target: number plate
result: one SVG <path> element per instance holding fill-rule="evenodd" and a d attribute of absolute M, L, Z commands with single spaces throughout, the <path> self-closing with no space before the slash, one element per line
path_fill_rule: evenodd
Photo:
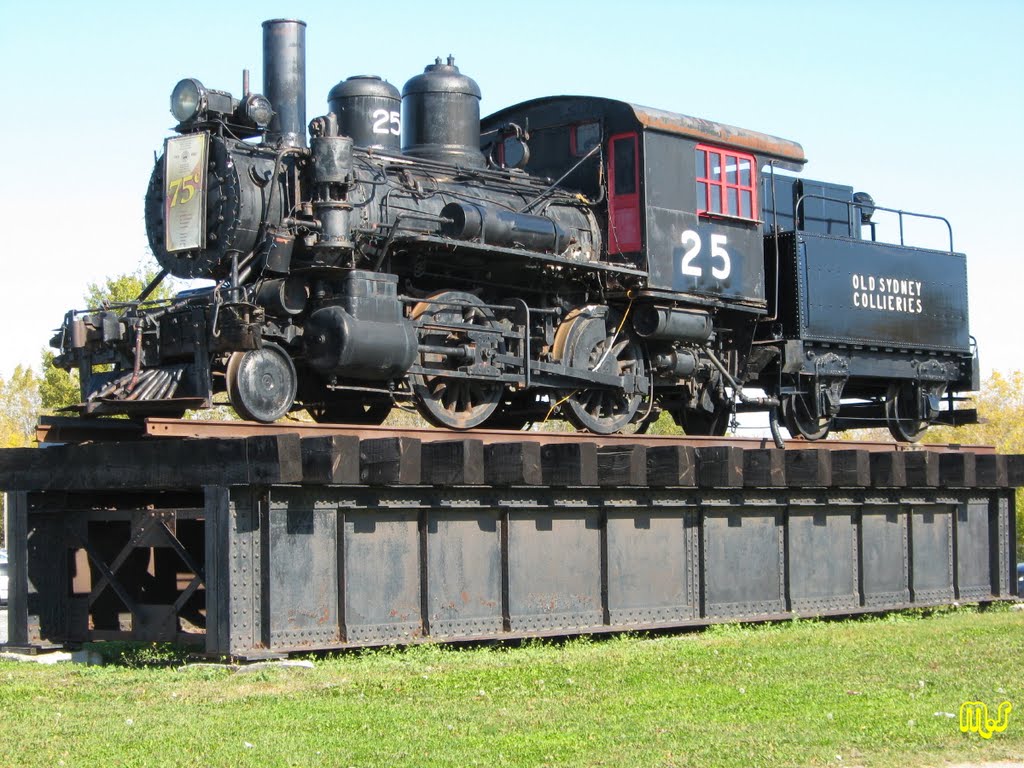
<path fill-rule="evenodd" d="M 205 247 L 205 203 L 208 138 L 207 132 L 177 137 L 168 138 L 165 143 L 164 164 L 165 194 L 164 206 L 165 234 L 165 244 L 167 252 L 176 252 Z"/>

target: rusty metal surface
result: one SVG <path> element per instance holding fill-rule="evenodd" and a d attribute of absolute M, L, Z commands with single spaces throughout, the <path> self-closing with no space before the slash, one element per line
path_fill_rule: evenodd
<path fill-rule="evenodd" d="M 680 114 L 634 104 L 629 104 L 638 121 L 647 128 L 676 134 L 703 141 L 709 141 L 730 146 L 743 148 L 762 156 L 804 165 L 806 158 L 803 148 L 799 143 L 755 131 Z"/>
<path fill-rule="evenodd" d="M 505 430 L 474 430 L 470 433 L 438 428 L 412 428 L 396 430 L 388 427 L 335 425 L 295 421 L 283 421 L 272 424 L 234 421 L 191 421 L 178 419 L 150 418 L 144 422 L 145 435 L 153 437 L 245 437 L 277 433 L 296 433 L 303 436 L 352 435 L 364 439 L 388 437 L 410 437 L 426 442 L 470 438 L 480 440 L 485 444 L 526 441 L 539 443 L 543 445 L 588 443 L 600 446 L 625 445 L 661 446 L 670 445 L 686 445 L 694 447 L 726 446 L 761 449 L 774 447 L 770 437 L 754 438 L 624 434 L 602 435 L 572 432 L 515 431 Z M 785 448 L 792 450 L 817 449 L 821 450 L 924 451 L 941 453 L 964 452 L 994 454 L 996 450 L 991 446 L 949 444 L 945 445 L 916 444 L 909 445 L 880 442 L 831 440 L 811 442 L 803 440 L 788 440 Z"/>
<path fill-rule="evenodd" d="M 737 489 L 400 487 L 269 485 L 261 487 L 207 488 L 201 496 L 154 494 L 155 509 L 146 509 L 144 494 L 125 492 L 62 494 L 46 492 L 16 494 L 12 535 L 29 544 L 14 562 L 11 639 L 26 644 L 112 639 L 171 640 L 203 644 L 208 654 L 254 657 L 322 649 L 417 643 L 426 640 L 504 639 L 705 625 L 717 622 L 851 614 L 960 601 L 1011 599 L 1004 577 L 1012 557 L 1012 542 L 1001 536 L 1010 490 Z"/>

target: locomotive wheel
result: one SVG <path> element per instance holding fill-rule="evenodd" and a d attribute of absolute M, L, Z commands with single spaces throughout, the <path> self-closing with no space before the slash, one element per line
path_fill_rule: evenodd
<path fill-rule="evenodd" d="M 894 382 L 889 387 L 885 401 L 885 410 L 887 425 L 892 436 L 899 442 L 917 442 L 928 428 L 929 424 L 928 420 L 920 420 L 910 415 L 914 410 L 914 399 L 917 395 L 914 386 L 907 383 L 901 384 Z"/>
<path fill-rule="evenodd" d="M 828 417 L 815 418 L 812 414 L 804 396 L 796 394 L 782 398 L 780 406 L 781 415 L 786 426 L 792 437 L 801 437 L 807 440 L 812 441 L 824 439 L 828 434 L 832 425 L 832 419 Z"/>
<path fill-rule="evenodd" d="M 436 426 L 453 429 L 468 429 L 477 427 L 493 415 L 500 405 L 504 389 L 504 384 L 482 378 L 458 378 L 444 375 L 443 370 L 458 371 L 465 363 L 459 358 L 431 352 L 421 352 L 419 362 L 424 369 L 443 371 L 438 373 L 416 374 L 411 377 L 418 410 L 427 421 Z M 498 324 L 490 310 L 483 306 L 480 298 L 468 293 L 448 291 L 433 295 L 430 302 L 421 302 L 413 308 L 412 319 L 423 325 L 472 326 L 498 329 Z M 427 346 L 457 347 L 482 342 L 469 340 L 465 332 L 448 329 L 431 329 L 427 327 L 419 336 L 419 344 Z M 503 351 L 504 344 L 501 336 L 497 336 L 493 351 L 499 353 Z"/>
<path fill-rule="evenodd" d="M 685 409 L 680 412 L 677 422 L 686 435 L 698 435 L 719 437 L 725 435 L 729 426 L 731 411 L 727 404 L 720 404 L 712 414 L 703 410 Z"/>
<path fill-rule="evenodd" d="M 391 402 L 382 400 L 361 401 L 357 399 L 330 401 L 313 406 L 307 407 L 307 411 L 316 423 L 329 423 L 371 425 L 375 426 L 381 424 L 391 412 L 392 406 Z"/>
<path fill-rule="evenodd" d="M 620 376 L 629 375 L 644 376 L 646 372 L 642 347 L 627 329 L 620 329 L 619 334 L 610 333 L 605 317 L 595 317 L 581 314 L 567 321 L 572 323 L 563 339 L 559 356 L 568 366 L 576 370 L 595 371 Z M 568 418 L 577 428 L 600 434 L 611 434 L 622 430 L 633 421 L 644 399 L 644 395 L 608 388 L 585 388 L 581 387 L 563 396 L 564 403 L 568 408 Z"/>
<path fill-rule="evenodd" d="M 228 362 L 226 372 L 228 394 L 231 405 L 244 420 L 272 423 L 288 412 L 294 402 L 297 390 L 297 377 L 295 368 L 286 351 L 272 342 L 264 342 L 261 348 L 232 354 Z"/>

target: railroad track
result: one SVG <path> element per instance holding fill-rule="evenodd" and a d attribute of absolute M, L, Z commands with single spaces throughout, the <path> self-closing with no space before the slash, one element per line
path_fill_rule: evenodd
<path fill-rule="evenodd" d="M 602 447 L 618 445 L 666 446 L 685 445 L 696 448 L 726 446 L 748 449 L 774 448 L 771 437 L 753 438 L 627 434 L 600 435 L 576 432 L 489 430 L 457 431 L 438 428 L 395 428 L 380 426 L 325 424 L 291 420 L 268 424 L 240 421 L 206 421 L 164 418 L 149 418 L 141 420 L 41 417 L 36 430 L 36 440 L 41 443 L 76 443 L 161 438 L 234 438 L 281 434 L 297 434 L 302 437 L 345 435 L 366 439 L 397 437 L 415 438 L 425 443 L 470 438 L 482 441 L 485 445 L 512 442 L 535 442 L 543 445 L 577 443 L 589 443 Z M 787 450 L 864 450 L 872 452 L 899 451 L 924 451 L 938 453 L 954 453 L 995 454 L 993 446 L 960 444 L 895 444 L 890 442 L 833 440 L 813 441 L 792 438 L 784 444 Z"/>

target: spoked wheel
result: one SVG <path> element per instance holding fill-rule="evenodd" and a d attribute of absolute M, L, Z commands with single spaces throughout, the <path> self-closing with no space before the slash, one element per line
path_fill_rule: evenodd
<path fill-rule="evenodd" d="M 392 408 L 391 402 L 382 400 L 363 401 L 359 399 L 329 401 L 312 406 L 305 409 L 317 423 L 331 423 L 369 425 L 380 425 L 388 416 Z"/>
<path fill-rule="evenodd" d="M 824 439 L 828 434 L 832 425 L 832 419 L 828 417 L 814 417 L 805 395 L 794 394 L 785 396 L 781 399 L 780 410 L 783 421 L 792 437 L 801 437 L 807 440 L 812 441 Z"/>
<path fill-rule="evenodd" d="M 454 429 L 469 429 L 480 425 L 498 410 L 502 397 L 504 384 L 482 378 L 468 378 L 445 375 L 446 370 L 457 374 L 469 361 L 457 353 L 458 347 L 475 346 L 483 359 L 504 351 L 503 337 L 499 334 L 483 334 L 471 339 L 471 331 L 500 328 L 492 312 L 473 294 L 449 291 L 433 295 L 430 302 L 421 302 L 414 307 L 412 317 L 420 326 L 419 342 L 421 346 L 451 348 L 456 354 L 451 356 L 437 352 L 420 352 L 419 364 L 431 373 L 417 374 L 412 377 L 417 409 L 425 419 L 436 426 Z"/>
<path fill-rule="evenodd" d="M 297 377 L 295 368 L 287 352 L 276 344 L 265 341 L 260 349 L 232 353 L 226 368 L 227 389 L 231 405 L 243 419 L 267 423 L 272 423 L 287 413 L 293 405 L 297 390 Z"/>
<path fill-rule="evenodd" d="M 918 395 L 914 386 L 909 383 L 900 384 L 895 382 L 889 386 L 885 402 L 885 413 L 888 428 L 895 440 L 902 442 L 917 442 L 928 428 L 930 422 L 916 418 L 913 414 L 917 411 L 915 399 Z"/>
<path fill-rule="evenodd" d="M 557 356 L 572 368 L 581 371 L 596 371 L 617 376 L 633 375 L 639 377 L 647 375 L 642 347 L 626 328 L 622 329 L 616 336 L 604 317 L 581 315 L 566 320 L 570 325 L 556 336 Z M 621 431 L 634 420 L 646 396 L 640 393 L 627 393 L 619 389 L 582 386 L 563 396 L 569 419 L 576 427 L 600 434 L 609 434 Z"/>

